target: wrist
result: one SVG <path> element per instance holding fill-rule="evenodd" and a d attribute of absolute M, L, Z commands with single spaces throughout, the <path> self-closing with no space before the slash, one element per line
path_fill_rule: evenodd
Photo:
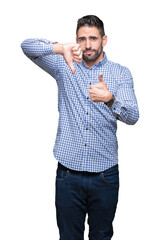
<path fill-rule="evenodd" d="M 59 43 L 53 43 L 52 45 L 52 49 L 55 54 L 59 54 L 63 55 L 64 53 L 64 51 L 63 44 Z"/>
<path fill-rule="evenodd" d="M 108 92 L 104 98 L 104 101 L 102 102 L 106 103 L 110 101 L 111 99 L 112 101 L 113 95 L 110 91 L 108 95 Z"/>
<path fill-rule="evenodd" d="M 115 101 L 115 98 L 113 94 L 111 94 L 112 96 L 109 101 L 103 103 L 109 107 L 112 107 L 112 105 Z"/>

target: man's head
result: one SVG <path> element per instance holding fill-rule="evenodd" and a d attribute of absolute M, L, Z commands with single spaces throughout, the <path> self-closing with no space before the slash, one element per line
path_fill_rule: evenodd
<path fill-rule="evenodd" d="M 77 39 L 77 43 L 79 43 L 83 52 L 83 58 L 86 63 L 91 66 L 96 63 L 103 59 L 103 47 L 106 45 L 107 41 L 107 36 L 105 35 L 103 22 L 97 17 L 93 15 L 87 15 L 89 16 L 85 16 L 79 19 L 77 23 L 77 28 L 76 32 L 77 36 L 76 41 Z"/>
<path fill-rule="evenodd" d="M 97 28 L 99 31 L 102 38 L 103 38 L 104 34 L 105 36 L 104 26 L 103 22 L 96 16 L 92 15 L 88 15 L 83 17 L 79 19 L 78 20 L 77 25 L 76 34 L 78 34 L 78 31 L 80 27 L 85 26 L 93 27 L 97 27 Z"/>

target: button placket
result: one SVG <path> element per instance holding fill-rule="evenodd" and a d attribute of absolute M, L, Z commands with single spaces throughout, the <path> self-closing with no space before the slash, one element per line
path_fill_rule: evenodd
<path fill-rule="evenodd" d="M 85 110 L 86 114 L 85 119 L 84 134 L 84 145 L 86 149 L 87 143 L 87 134 L 86 129 L 88 118 L 88 97 L 89 99 L 88 94 L 88 90 L 86 89 L 88 89 L 86 85 L 84 92 L 85 91 L 86 100 L 85 103 Z"/>
<path fill-rule="evenodd" d="M 86 118 L 85 133 L 85 137 L 86 141 L 85 146 L 89 145 L 88 144 L 89 134 L 88 136 L 89 131 L 87 130 L 89 130 L 88 126 L 89 118 L 89 106 L 90 96 L 89 98 L 90 93 L 89 93 L 91 82 L 91 76 L 89 73 L 89 78 L 87 82 L 87 89 L 86 87 L 87 91 L 86 97 L 87 95 L 86 100 Z"/>

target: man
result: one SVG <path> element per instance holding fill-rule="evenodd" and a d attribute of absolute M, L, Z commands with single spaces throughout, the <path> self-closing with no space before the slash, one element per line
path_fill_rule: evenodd
<path fill-rule="evenodd" d="M 53 152 L 55 157 L 58 161 L 56 181 L 56 202 L 57 222 L 59 229 L 61 240 L 83 240 L 84 236 L 84 225 L 86 214 L 88 214 L 89 234 L 89 240 L 111 240 L 113 233 L 112 223 L 114 218 L 118 200 L 119 182 L 118 159 L 118 147 L 116 135 L 117 125 L 117 119 L 131 125 L 135 124 L 139 117 L 139 113 L 136 99 L 133 87 L 133 80 L 129 69 L 113 62 L 109 61 L 103 49 L 107 42 L 107 36 L 105 35 L 103 23 L 97 16 L 89 15 L 78 20 L 76 43 L 62 44 L 42 39 L 27 39 L 21 45 L 24 52 L 31 60 L 55 78 L 58 86 L 58 101 L 59 121 L 57 134 Z"/>

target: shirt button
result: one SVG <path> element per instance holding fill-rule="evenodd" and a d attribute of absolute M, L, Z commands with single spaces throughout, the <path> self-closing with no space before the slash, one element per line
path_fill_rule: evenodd
<path fill-rule="evenodd" d="M 87 144 L 84 145 L 87 146 Z"/>
<path fill-rule="evenodd" d="M 88 130 L 88 128 L 85 129 Z"/>
<path fill-rule="evenodd" d="M 89 97 L 86 98 L 89 99 Z"/>
<path fill-rule="evenodd" d="M 91 86 L 91 81 L 90 84 Z"/>
<path fill-rule="evenodd" d="M 86 114 L 88 115 L 88 111 Z"/>

